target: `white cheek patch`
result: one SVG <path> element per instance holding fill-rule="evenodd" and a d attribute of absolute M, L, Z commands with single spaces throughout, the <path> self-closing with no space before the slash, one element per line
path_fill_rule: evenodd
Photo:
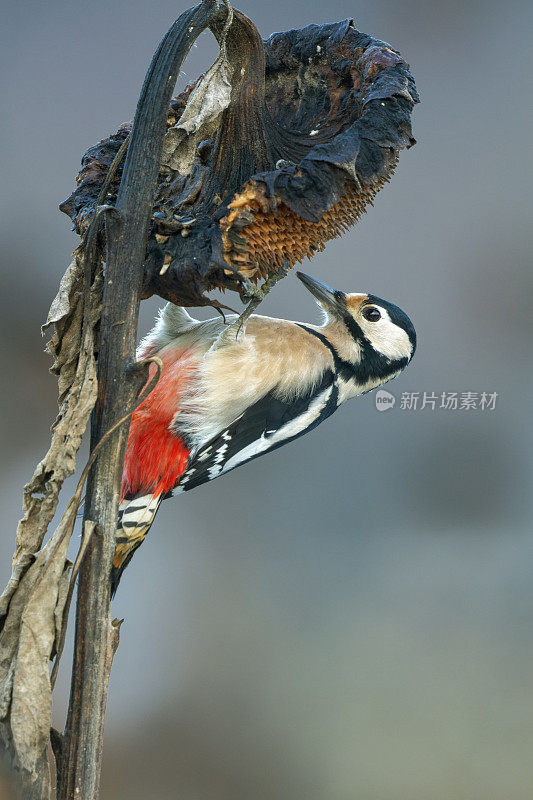
<path fill-rule="evenodd" d="M 387 311 L 378 305 L 381 315 L 381 319 L 374 323 L 363 320 L 359 323 L 366 337 L 377 352 L 392 360 L 411 357 L 412 351 L 412 346 L 408 334 L 401 328 L 392 322 Z"/>

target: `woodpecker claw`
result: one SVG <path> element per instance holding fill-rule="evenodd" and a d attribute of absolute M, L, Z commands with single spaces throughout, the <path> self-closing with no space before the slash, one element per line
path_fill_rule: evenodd
<path fill-rule="evenodd" d="M 260 287 L 252 283 L 249 279 L 245 279 L 244 283 L 245 291 L 243 296 L 244 300 L 250 303 L 254 300 L 259 300 L 259 303 L 265 297 L 268 292 L 268 288 L 266 292 L 263 287 Z"/>
<path fill-rule="evenodd" d="M 257 286 L 247 279 L 245 281 L 245 298 L 249 300 L 248 304 L 244 310 L 237 319 L 232 322 L 223 331 L 214 343 L 211 349 L 215 350 L 228 344 L 233 341 L 238 341 L 244 326 L 248 319 L 264 299 L 277 282 L 287 275 L 289 267 L 288 261 L 285 261 L 281 267 L 271 274 L 262 286 Z"/>

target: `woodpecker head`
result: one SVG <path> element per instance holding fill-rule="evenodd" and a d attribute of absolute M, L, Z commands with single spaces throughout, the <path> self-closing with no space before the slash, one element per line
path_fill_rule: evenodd
<path fill-rule="evenodd" d="M 337 350 L 341 358 L 352 365 L 359 385 L 366 391 L 390 379 L 400 372 L 410 362 L 416 347 L 416 335 L 414 327 L 408 316 L 397 306 L 372 294 L 360 293 L 346 293 L 333 289 L 303 273 L 297 271 L 297 276 L 313 295 L 327 317 L 322 330 Z"/>

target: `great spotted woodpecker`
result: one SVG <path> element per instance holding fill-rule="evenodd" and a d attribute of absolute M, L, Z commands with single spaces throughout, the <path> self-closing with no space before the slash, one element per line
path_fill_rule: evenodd
<path fill-rule="evenodd" d="M 122 572 L 147 534 L 161 501 L 173 494 L 189 490 L 223 474 L 312 430 L 348 399 L 367 392 L 397 376 L 411 360 L 416 346 L 416 333 L 408 316 L 398 307 L 370 294 L 344 294 L 300 272 L 298 276 L 325 312 L 324 325 L 318 326 L 253 315 L 238 333 L 222 319 L 195 321 L 184 308 L 169 304 L 161 312 L 158 321 L 139 348 L 139 359 L 157 354 L 164 364 L 158 383 L 132 416 L 124 469 L 112 575 L 112 593 L 116 591 Z"/>

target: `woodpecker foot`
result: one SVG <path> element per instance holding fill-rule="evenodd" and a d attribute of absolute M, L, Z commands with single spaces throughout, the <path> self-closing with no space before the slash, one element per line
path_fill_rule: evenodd
<path fill-rule="evenodd" d="M 286 260 L 282 266 L 272 273 L 261 286 L 257 286 L 249 281 L 246 281 L 245 286 L 246 292 L 244 297 L 248 300 L 248 304 L 244 310 L 222 333 L 214 344 L 216 348 L 227 343 L 231 340 L 237 340 L 244 325 L 248 319 L 268 294 L 278 281 L 287 275 L 289 268 L 289 264 Z"/>

